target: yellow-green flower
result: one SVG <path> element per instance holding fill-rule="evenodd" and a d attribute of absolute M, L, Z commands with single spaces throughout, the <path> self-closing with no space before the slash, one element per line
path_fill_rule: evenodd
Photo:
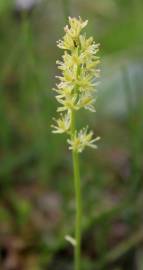
<path fill-rule="evenodd" d="M 69 24 L 64 28 L 65 34 L 62 40 L 58 41 L 58 47 L 65 50 L 61 61 L 57 61 L 58 68 L 61 72 L 60 76 L 57 76 L 59 82 L 56 86 L 56 98 L 60 105 L 57 110 L 59 112 L 64 112 L 56 122 L 54 126 L 54 133 L 62 133 L 66 132 L 71 138 L 67 140 L 70 145 L 68 148 L 78 152 L 82 152 L 86 145 L 96 149 L 95 141 L 100 138 L 93 139 L 93 131 L 88 132 L 87 128 L 83 128 L 83 129 L 74 133 L 74 136 L 70 134 L 72 122 L 71 118 L 72 116 L 72 112 L 77 111 L 84 108 L 93 112 L 95 112 L 94 104 L 95 102 L 96 85 L 97 85 L 96 79 L 98 78 L 99 74 L 98 64 L 100 63 L 99 58 L 97 54 L 99 50 L 99 44 L 96 44 L 92 37 L 87 38 L 85 34 L 86 33 L 82 33 L 83 29 L 87 26 L 88 21 L 83 21 L 80 17 L 79 19 L 73 18 L 69 18 Z"/>
<path fill-rule="evenodd" d="M 79 131 L 79 132 L 78 134 L 76 130 L 75 133 L 72 139 L 69 139 L 67 140 L 70 146 L 69 147 L 70 150 L 73 150 L 80 153 L 81 152 L 83 151 L 86 146 L 88 146 L 92 148 L 96 149 L 97 147 L 95 143 L 97 141 L 101 138 L 99 137 L 93 138 L 93 132 L 91 131 L 88 132 L 87 128 L 83 128 L 83 129 Z"/>
<path fill-rule="evenodd" d="M 78 21 L 76 18 L 70 18 L 69 16 L 69 23 L 70 27 L 67 25 L 64 29 L 66 34 L 65 35 L 63 38 L 63 40 L 59 40 L 58 45 L 59 48 L 66 50 L 73 50 L 75 46 L 75 44 L 79 37 L 79 35 L 82 29 L 87 25 L 88 21 L 83 22 L 80 17 Z"/>
<path fill-rule="evenodd" d="M 70 123 L 71 125 L 70 121 L 70 117 L 69 113 L 65 113 L 63 116 L 62 113 L 59 119 L 55 119 L 56 125 L 52 125 L 53 129 L 54 127 L 53 133 L 61 133 L 68 132 L 68 131 L 70 127 Z"/>

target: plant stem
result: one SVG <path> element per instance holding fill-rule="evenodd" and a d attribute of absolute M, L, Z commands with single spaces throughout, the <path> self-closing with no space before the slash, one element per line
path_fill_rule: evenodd
<path fill-rule="evenodd" d="M 81 199 L 81 191 L 80 180 L 79 161 L 78 154 L 76 151 L 72 150 L 73 167 L 74 177 L 75 194 L 76 208 L 76 213 L 75 232 L 75 237 L 76 243 L 74 253 L 75 266 L 75 270 L 80 270 L 80 265 L 81 247 L 81 214 L 82 210 Z M 75 116 L 73 111 L 72 110 L 72 115 L 71 120 L 72 118 L 71 125 L 71 137 L 75 136 L 74 135 L 75 129 Z"/>

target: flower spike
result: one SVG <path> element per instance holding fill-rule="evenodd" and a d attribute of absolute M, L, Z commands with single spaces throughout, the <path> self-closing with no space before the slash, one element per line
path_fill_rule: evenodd
<path fill-rule="evenodd" d="M 97 83 L 96 81 L 99 76 L 99 68 L 98 70 L 99 58 L 97 55 L 100 45 L 95 43 L 92 37 L 87 38 L 85 33 L 81 33 L 89 21 L 83 21 L 79 16 L 79 19 L 69 17 L 69 24 L 64 28 L 65 34 L 62 40 L 57 43 L 58 47 L 64 50 L 64 53 L 61 60 L 56 62 L 60 71 L 60 76 L 57 76 L 59 82 L 54 90 L 56 93 L 56 99 L 60 104 L 56 111 L 60 113 L 60 117 L 55 122 L 53 133 L 66 133 L 68 137 L 67 141 L 69 145 L 69 148 L 72 152 L 75 198 L 76 211 L 75 228 L 75 237 L 73 238 L 68 235 L 64 238 L 74 246 L 75 252 L 75 265 L 74 270 L 81 270 L 81 241 L 82 237 L 81 233 L 82 229 L 82 207 L 81 184 L 78 154 L 82 152 L 87 147 L 95 149 L 97 148 L 96 142 L 101 138 L 99 137 L 94 138 L 93 131 L 89 131 L 87 126 L 78 131 L 76 128 L 76 114 L 81 108 L 95 112 L 94 104 L 95 102 L 95 96 Z"/>
<path fill-rule="evenodd" d="M 57 61 L 58 68 L 61 72 L 61 76 L 57 76 L 59 82 L 54 90 L 56 93 L 56 98 L 60 105 L 57 109 L 57 112 L 64 113 L 60 115 L 60 118 L 56 120 L 56 124 L 52 126 L 54 128 L 53 133 L 67 133 L 69 136 L 72 123 L 71 116 L 72 118 L 72 112 L 82 109 L 90 110 L 91 112 L 95 112 L 94 104 L 95 102 L 95 96 L 97 81 L 96 81 L 99 75 L 98 65 L 100 61 L 97 55 L 99 48 L 99 44 L 95 43 L 92 37 L 87 38 L 85 33 L 82 33 L 83 29 L 87 26 L 88 20 L 84 21 L 79 17 L 78 19 L 69 17 L 69 24 L 64 28 L 65 34 L 62 40 L 58 41 L 58 47 L 64 50 L 64 53 L 61 61 Z M 76 131 L 72 137 L 68 141 L 69 145 L 69 149 L 76 151 L 79 153 L 83 151 L 86 145 L 96 149 L 96 145 L 93 143 L 98 140 L 93 138 L 93 131 L 87 132 L 89 131 L 85 128 L 78 132 Z"/>

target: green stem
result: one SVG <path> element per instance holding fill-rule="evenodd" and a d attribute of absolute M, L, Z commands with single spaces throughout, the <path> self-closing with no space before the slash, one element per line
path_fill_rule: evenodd
<path fill-rule="evenodd" d="M 73 164 L 74 178 L 75 191 L 76 209 L 76 214 L 75 233 L 75 237 L 76 243 L 74 253 L 75 251 L 75 270 L 80 270 L 80 265 L 81 247 L 81 214 L 82 210 L 81 199 L 81 193 L 80 180 L 79 161 L 78 154 L 77 152 L 73 150 L 72 153 Z M 75 116 L 73 110 L 72 112 L 71 131 L 71 139 L 74 135 L 75 129 Z"/>

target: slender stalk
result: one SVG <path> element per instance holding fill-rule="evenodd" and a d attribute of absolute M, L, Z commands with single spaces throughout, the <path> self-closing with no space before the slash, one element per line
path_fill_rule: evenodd
<path fill-rule="evenodd" d="M 63 57 L 63 61 L 58 61 L 58 67 L 62 72 L 62 76 L 59 77 L 60 82 L 57 86 L 56 92 L 58 92 L 56 98 L 60 105 L 58 109 L 59 112 L 63 112 L 57 120 L 56 118 L 56 125 L 53 125 L 54 128 L 53 133 L 67 133 L 71 138 L 67 140 L 69 145 L 69 149 L 72 151 L 74 178 L 75 191 L 76 211 L 75 234 L 75 270 L 81 270 L 81 238 L 82 224 L 81 220 L 82 216 L 82 205 L 80 181 L 79 160 L 78 153 L 81 153 L 86 146 L 96 149 L 96 145 L 95 143 L 100 137 L 93 138 L 93 132 L 88 130 L 86 127 L 79 130 L 79 132 L 76 128 L 75 121 L 75 112 L 83 108 L 88 109 L 94 112 L 94 108 L 93 104 L 94 100 L 93 95 L 95 87 L 94 86 L 93 81 L 99 71 L 96 68 L 99 62 L 98 58 L 95 56 L 98 50 L 98 44 L 95 44 L 92 38 L 86 39 L 84 34 L 82 35 L 80 34 L 83 28 L 85 28 L 88 22 L 88 20 L 84 21 L 80 18 L 78 19 L 69 17 L 69 23 L 64 30 L 65 30 L 65 34 L 62 40 L 58 40 L 58 47 L 65 50 Z M 93 72 L 93 67 L 96 69 Z"/>
<path fill-rule="evenodd" d="M 80 270 L 80 265 L 81 247 L 81 218 L 82 212 L 81 193 L 80 178 L 79 161 L 78 154 L 76 151 L 72 150 L 73 167 L 74 177 L 75 194 L 76 208 L 76 213 L 75 232 L 75 237 L 76 243 L 74 253 L 75 266 L 75 270 Z M 75 115 L 73 111 L 72 110 L 71 133 L 71 137 L 75 136 L 74 135 L 75 129 Z"/>

